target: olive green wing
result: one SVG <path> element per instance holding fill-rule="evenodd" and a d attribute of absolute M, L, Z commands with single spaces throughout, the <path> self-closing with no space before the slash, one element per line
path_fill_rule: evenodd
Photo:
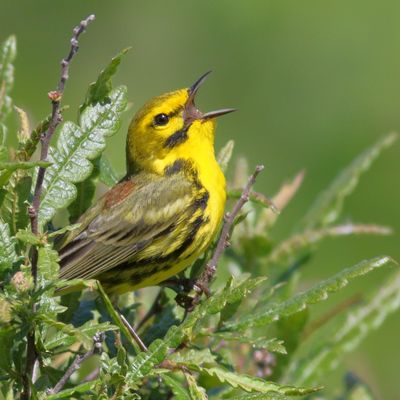
<path fill-rule="evenodd" d="M 152 175 L 144 174 L 136 177 L 131 180 L 122 182 L 107 192 L 100 201 L 80 218 L 81 225 L 76 232 L 72 232 L 63 242 L 59 251 L 61 268 L 60 277 L 65 279 L 82 278 L 89 279 L 129 261 L 143 253 L 148 257 L 157 257 L 156 251 L 166 251 L 152 247 L 153 254 L 146 253 L 150 244 L 164 235 L 169 236 L 170 241 L 175 234 L 177 240 L 182 240 L 179 236 L 185 236 L 174 227 L 184 226 L 186 220 L 191 218 L 191 206 L 193 199 L 192 184 L 179 174 L 168 177 L 160 177 Z"/>

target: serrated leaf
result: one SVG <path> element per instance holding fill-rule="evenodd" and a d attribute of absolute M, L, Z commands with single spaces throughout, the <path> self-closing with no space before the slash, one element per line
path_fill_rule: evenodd
<path fill-rule="evenodd" d="M 188 374 L 190 373 L 185 373 L 186 381 L 187 381 L 191 400 L 205 400 L 209 399 L 204 388 L 198 385 L 198 384 L 193 376 L 194 375 Z"/>
<path fill-rule="evenodd" d="M 106 68 L 101 71 L 95 83 L 90 84 L 88 90 L 85 101 L 80 107 L 80 114 L 89 106 L 94 105 L 100 102 L 107 101 L 110 93 L 112 89 L 112 83 L 111 78 L 115 75 L 124 55 L 130 50 L 130 48 L 126 48 L 113 58 Z"/>
<path fill-rule="evenodd" d="M 58 332 L 56 334 L 45 340 L 45 347 L 48 351 L 54 349 L 60 346 L 63 347 L 67 347 L 78 341 L 80 341 L 88 351 L 93 346 L 93 337 L 96 333 L 109 331 L 117 329 L 116 327 L 108 322 L 98 323 L 94 323 L 92 320 L 79 327 L 75 327 L 70 324 L 66 324 L 48 317 L 42 314 L 38 314 L 37 319 L 51 327 L 55 328 Z"/>
<path fill-rule="evenodd" d="M 227 168 L 232 155 L 235 143 L 233 140 L 229 140 L 226 144 L 219 152 L 217 158 L 218 164 L 219 164 L 222 171 L 225 172 Z"/>
<path fill-rule="evenodd" d="M 324 337 L 323 343 L 319 343 L 312 348 L 307 355 L 297 359 L 293 359 L 292 363 L 288 371 L 287 380 L 296 384 L 306 385 L 316 381 L 326 374 L 339 363 L 340 359 L 348 353 L 354 350 L 367 335 L 371 331 L 380 327 L 388 315 L 392 314 L 400 308 L 400 275 L 397 275 L 394 279 L 392 278 L 377 291 L 366 304 L 350 310 L 347 314 L 345 323 L 341 318 L 332 329 L 332 335 Z"/>
<path fill-rule="evenodd" d="M 13 63 L 15 59 L 16 55 L 16 38 L 13 34 L 5 40 L 2 44 L 0 48 L 0 85 L 4 85 L 8 93 L 11 89 L 14 82 L 14 68 Z"/>
<path fill-rule="evenodd" d="M 235 333 L 231 332 L 202 332 L 202 335 L 215 337 L 216 338 L 227 341 L 232 341 L 240 343 L 245 343 L 251 345 L 253 348 L 264 349 L 268 350 L 270 352 L 274 352 L 284 354 L 288 354 L 282 340 L 275 338 L 270 339 L 262 337 L 258 337 L 254 338 L 247 336 L 243 335 L 239 335 Z"/>
<path fill-rule="evenodd" d="M 280 385 L 276 383 L 250 376 L 229 371 L 220 367 L 204 368 L 200 367 L 196 369 L 203 373 L 205 373 L 211 376 L 215 376 L 221 383 L 227 383 L 235 388 L 240 388 L 246 391 L 264 393 L 273 392 L 290 396 L 296 396 L 310 394 L 319 390 L 319 388 L 309 388 L 299 387 Z"/>
<path fill-rule="evenodd" d="M 7 150 L 5 146 L 6 144 L 7 135 L 8 131 L 6 126 L 1 122 L 0 123 L 0 150 L 1 148 L 0 155 L 0 162 L 4 162 L 7 161 Z"/>
<path fill-rule="evenodd" d="M 17 134 L 18 142 L 19 144 L 23 146 L 29 139 L 30 135 L 30 128 L 29 119 L 27 114 L 23 109 L 16 106 L 14 106 L 14 108 L 18 115 L 20 128 Z"/>
<path fill-rule="evenodd" d="M 350 224 L 339 225 L 313 230 L 307 230 L 299 234 L 295 234 L 275 247 L 266 259 L 266 263 L 277 265 L 292 265 L 296 260 L 300 258 L 303 253 L 308 251 L 315 245 L 326 238 L 333 237 L 353 235 L 388 235 L 392 233 L 391 229 L 384 226 L 361 224 Z"/>
<path fill-rule="evenodd" d="M 8 224 L 13 235 L 20 229 L 25 228 L 29 222 L 27 203 L 30 195 L 30 191 L 32 183 L 32 177 L 23 173 L 19 173 L 12 176 L 7 186 L 1 189 L 0 190 L 0 215 L 4 222 Z"/>
<path fill-rule="evenodd" d="M 269 305 L 267 309 L 256 312 L 249 316 L 241 318 L 241 320 L 234 322 L 229 322 L 224 325 L 223 329 L 232 331 L 245 330 L 252 327 L 265 326 L 284 317 L 294 314 L 303 310 L 309 305 L 318 303 L 327 299 L 330 293 L 337 292 L 347 285 L 351 280 L 368 273 L 383 266 L 396 264 L 390 257 L 383 256 L 364 261 L 354 266 L 344 269 L 332 277 L 326 280 L 321 282 L 310 289 L 300 293 L 286 301 L 276 304 Z"/>
<path fill-rule="evenodd" d="M 206 348 L 198 350 L 194 349 L 190 349 L 187 351 L 182 352 L 182 351 L 171 354 L 168 359 L 178 364 L 194 364 L 198 365 L 207 364 L 215 364 L 215 356 L 211 352 L 209 348 Z"/>
<path fill-rule="evenodd" d="M 231 400 L 286 400 L 289 398 L 288 397 L 279 393 L 275 392 L 272 392 L 268 393 L 254 393 L 237 396 L 232 397 Z"/>
<path fill-rule="evenodd" d="M 15 36 L 10 36 L 1 44 L 0 49 L 0 121 L 4 121 L 10 112 L 12 107 L 12 103 L 11 99 L 9 95 L 12 89 L 14 81 L 14 68 L 13 63 L 15 59 L 16 53 L 16 40 Z"/>
<path fill-rule="evenodd" d="M 66 207 L 76 198 L 77 190 L 74 184 L 83 181 L 91 174 L 93 167 L 91 161 L 98 157 L 105 148 L 105 139 L 116 133 L 120 124 L 120 116 L 126 106 L 126 88 L 122 86 L 113 90 L 110 95 L 110 102 L 105 104 L 97 104 L 93 106 L 88 106 L 81 115 L 79 126 L 71 122 L 67 122 L 63 125 L 55 147 L 50 147 L 49 160 L 54 164 L 47 169 L 44 181 L 41 205 L 39 212 L 39 219 L 41 225 L 51 220 L 57 209 Z"/>
<path fill-rule="evenodd" d="M 27 244 L 34 245 L 40 245 L 42 242 L 40 237 L 34 234 L 31 230 L 27 229 L 20 229 L 16 234 L 16 238 L 20 241 Z"/>
<path fill-rule="evenodd" d="M 50 245 L 46 245 L 39 248 L 38 251 L 38 270 L 40 279 L 47 281 L 54 280 L 58 278 L 59 266 L 58 261 L 59 263 L 59 257 L 57 251 L 53 250 Z"/>
<path fill-rule="evenodd" d="M 259 277 L 255 278 L 251 278 L 245 279 L 235 285 L 233 277 L 229 279 L 225 287 L 219 295 L 215 295 L 211 297 L 209 302 L 207 305 L 207 312 L 210 314 L 215 314 L 219 312 L 224 309 L 227 304 L 232 304 L 242 300 L 249 294 L 259 285 L 267 279 L 266 277 Z"/>
<path fill-rule="evenodd" d="M 87 392 L 91 390 L 99 383 L 98 379 L 80 384 L 68 389 L 65 389 L 56 394 L 49 395 L 45 393 L 43 393 L 44 398 L 47 400 L 56 400 L 65 398 L 69 399 L 73 398 L 73 395 L 79 393 L 83 393 Z"/>
<path fill-rule="evenodd" d="M 30 134 L 28 138 L 25 143 L 19 145 L 16 156 L 17 159 L 21 161 L 25 161 L 29 160 L 34 153 L 40 140 L 42 134 L 48 129 L 52 116 L 50 113 L 46 118 L 39 122 L 35 128 Z M 64 106 L 60 108 L 60 113 L 61 113 L 68 109 L 68 106 Z"/>
<path fill-rule="evenodd" d="M 181 344 L 184 339 L 190 337 L 193 333 L 194 326 L 200 323 L 207 315 L 219 313 L 226 305 L 245 297 L 258 285 L 266 279 L 264 278 L 257 278 L 253 279 L 249 278 L 243 280 L 234 286 L 232 279 L 224 289 L 210 297 L 198 306 L 184 321 L 179 327 L 173 326 L 170 328 L 164 338 L 153 341 L 146 352 L 142 352 L 137 355 L 131 365 L 128 375 L 131 382 L 137 382 L 147 375 L 152 369 L 156 365 L 162 362 L 166 357 L 170 348 L 175 348 Z"/>
<path fill-rule="evenodd" d="M 17 261 L 17 255 L 15 249 L 15 239 L 11 237 L 10 232 L 9 226 L 0 220 L 0 273 L 2 276 L 4 272 L 12 267 L 13 263 Z"/>
<path fill-rule="evenodd" d="M 346 168 L 338 176 L 331 184 L 315 201 L 307 213 L 301 225 L 301 230 L 308 229 L 314 229 L 320 227 L 324 227 L 336 221 L 340 215 L 343 205 L 344 199 L 351 194 L 357 185 L 362 174 L 366 172 L 383 150 L 391 146 L 397 139 L 397 133 L 391 133 L 380 140 L 370 148 L 365 151 L 360 155 Z"/>
<path fill-rule="evenodd" d="M 165 384 L 171 389 L 174 396 L 174 400 L 192 400 L 191 396 L 189 394 L 185 388 L 183 386 L 181 382 L 180 382 L 170 375 L 166 374 L 162 374 L 162 378 Z"/>
<path fill-rule="evenodd" d="M 79 228 L 81 225 L 81 223 L 75 223 L 77 224 L 68 225 L 62 228 L 48 234 L 48 237 L 51 238 L 59 236 L 65 234 L 66 232 L 70 232 L 74 230 Z"/>

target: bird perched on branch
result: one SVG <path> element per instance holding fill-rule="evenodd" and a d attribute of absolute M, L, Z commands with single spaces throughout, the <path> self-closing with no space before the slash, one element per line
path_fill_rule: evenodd
<path fill-rule="evenodd" d="M 149 101 L 134 117 L 128 131 L 126 148 L 127 174 L 122 180 L 107 192 L 95 205 L 82 215 L 79 228 L 66 235 L 59 250 L 61 267 L 60 276 L 65 279 L 82 278 L 88 279 L 93 278 L 100 280 L 109 294 L 118 294 L 134 289 L 158 284 L 187 268 L 207 249 L 217 232 L 222 219 L 226 200 L 225 178 L 216 160 L 214 150 L 215 118 L 235 110 L 223 109 L 206 113 L 200 112 L 195 105 L 195 95 L 209 73 L 206 73 L 189 88 L 164 94 Z"/>

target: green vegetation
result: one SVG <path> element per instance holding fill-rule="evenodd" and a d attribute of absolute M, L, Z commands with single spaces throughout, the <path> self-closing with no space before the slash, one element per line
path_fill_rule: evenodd
<path fill-rule="evenodd" d="M 27 338 L 34 337 L 38 361 L 28 379 L 32 399 L 92 398 L 101 399 L 286 399 L 296 396 L 323 399 L 334 399 L 324 391 L 325 376 L 338 367 L 343 356 L 353 350 L 369 332 L 380 327 L 387 316 L 400 309 L 400 280 L 397 272 L 388 268 L 397 264 L 387 255 L 361 261 L 305 289 L 302 280 L 302 272 L 324 238 L 360 234 L 387 235 L 390 228 L 373 225 L 340 222 L 343 203 L 376 158 L 396 140 L 396 134 L 388 135 L 357 157 L 315 201 L 300 224 L 294 226 L 293 235 L 278 241 L 272 239 L 279 216 L 271 207 L 273 203 L 282 213 L 301 183 L 301 175 L 283 187 L 271 201 L 255 191 L 236 221 L 232 234 L 232 245 L 224 254 L 209 296 L 187 314 L 174 300 L 174 293 L 169 289 L 161 289 L 153 315 L 140 326 L 138 332 L 148 349 L 142 352 L 121 321 L 111 302 L 98 283 L 89 281 L 61 281 L 58 277 L 58 256 L 53 247 L 53 239 L 74 226 L 54 227 L 53 218 L 68 207 L 71 222 L 75 222 L 94 200 L 96 185 L 112 185 L 117 175 L 103 154 L 107 138 L 118 131 L 127 102 L 127 92 L 124 86 L 113 88 L 111 82 L 125 51 L 112 60 L 89 90 L 79 109 L 78 121 L 64 121 L 51 143 L 48 162 L 31 160 L 42 133 L 48 128 L 48 118 L 32 132 L 26 129 L 26 114 L 20 110 L 21 122 L 17 148 L 11 151 L 7 139 L 8 116 L 12 113 L 13 62 L 16 54 L 16 40 L 11 36 L 0 47 L 0 270 L 2 286 L 0 294 L 0 385 L 2 399 L 19 399 L 27 383 Z M 376 290 L 354 300 L 353 294 L 346 295 L 350 301 L 332 306 L 317 318 L 310 316 L 310 308 L 366 275 L 384 267 L 387 277 L 375 283 Z M 143 320 L 145 305 L 154 293 L 145 290 L 120 297 L 119 308 L 135 327 Z M 38 167 L 47 167 L 39 212 L 40 231 L 36 236 L 31 232 L 27 206 L 31 203 Z M 337 399 L 374 399 L 373 394 L 365 383 L 349 373 Z M 248 174 L 246 163 L 241 160 L 235 167 L 235 178 L 230 191 L 233 201 L 241 191 Z M 234 145 L 230 141 L 221 151 L 219 159 L 227 169 Z M 185 274 L 195 278 L 212 253 L 212 249 Z M 59 297 L 56 289 L 79 284 L 88 289 Z M 62 378 L 81 356 L 86 359 L 81 368 L 61 385 Z M 35 285 L 31 272 L 33 248 L 37 253 L 37 281 Z"/>

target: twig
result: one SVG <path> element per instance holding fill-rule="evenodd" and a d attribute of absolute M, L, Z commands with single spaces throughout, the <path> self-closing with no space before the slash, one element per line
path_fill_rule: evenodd
<path fill-rule="evenodd" d="M 50 141 L 58 125 L 61 123 L 62 119 L 60 108 L 60 103 L 64 92 L 65 84 L 68 78 L 70 62 L 78 50 L 78 38 L 86 29 L 89 23 L 93 21 L 95 16 L 91 15 L 81 21 L 79 25 L 74 28 L 72 37 L 70 50 L 66 58 L 61 61 L 61 74 L 57 89 L 58 90 L 47 93 L 52 103 L 52 113 L 49 125 L 46 131 L 40 136 L 41 148 L 40 161 L 47 161 L 49 147 Z M 30 381 L 33 373 L 37 358 L 37 354 L 35 344 L 34 332 L 30 331 L 27 336 L 27 353 L 25 371 L 23 382 L 24 390 L 21 397 L 23 399 L 28 399 L 31 397 L 30 388 Z M 28 212 L 31 223 L 32 234 L 39 235 L 38 215 L 40 204 L 43 184 L 46 168 L 40 166 L 38 173 L 33 196 L 32 205 L 28 208 Z M 33 279 L 34 285 L 36 285 L 37 279 L 37 268 L 38 256 L 37 249 L 33 247 L 31 258 L 31 272 Z M 33 305 L 33 311 L 34 313 L 37 305 Z"/>
<path fill-rule="evenodd" d="M 91 15 L 81 21 L 79 25 L 74 28 L 69 54 L 61 62 L 61 74 L 57 89 L 57 90 L 49 92 L 48 95 L 52 103 L 52 113 L 49 125 L 46 131 L 42 134 L 40 139 L 41 145 L 41 150 L 40 161 L 47 161 L 49 147 L 50 141 L 56 129 L 62 120 L 60 109 L 61 100 L 63 95 L 66 82 L 69 76 L 69 67 L 72 59 L 79 49 L 78 42 L 78 38 L 86 29 L 89 23 L 93 21 L 95 16 Z M 46 167 L 40 167 L 38 171 L 38 175 L 36 181 L 32 205 L 29 209 L 29 214 L 31 222 L 31 229 L 34 234 L 38 235 L 38 211 L 39 211 L 42 189 Z M 32 265 L 32 274 L 35 281 L 37 276 L 37 264 L 35 261 L 35 265 Z"/>
<path fill-rule="evenodd" d="M 141 339 L 134 329 L 127 320 L 124 315 L 120 312 L 119 311 L 119 315 L 122 321 L 141 350 L 141 351 L 145 352 L 148 350 L 146 346 Z"/>
<path fill-rule="evenodd" d="M 101 354 L 102 350 L 102 343 L 105 338 L 105 334 L 102 332 L 96 334 L 93 338 L 93 345 L 91 349 L 82 355 L 78 355 L 74 360 L 63 376 L 61 378 L 54 387 L 55 388 L 47 390 L 47 395 L 58 393 L 64 386 L 75 371 L 78 370 L 82 363 L 95 354 Z"/>
<path fill-rule="evenodd" d="M 231 212 L 226 213 L 222 230 L 213 255 L 200 276 L 196 281 L 194 287 L 197 288 L 197 294 L 193 300 L 193 306 L 199 303 L 202 292 L 209 296 L 209 285 L 214 276 L 218 262 L 224 251 L 230 245 L 229 240 L 231 229 L 236 218 L 243 206 L 249 199 L 251 189 L 254 184 L 259 173 L 264 169 L 264 165 L 257 165 L 254 172 L 250 177 L 240 197 L 234 206 Z"/>

